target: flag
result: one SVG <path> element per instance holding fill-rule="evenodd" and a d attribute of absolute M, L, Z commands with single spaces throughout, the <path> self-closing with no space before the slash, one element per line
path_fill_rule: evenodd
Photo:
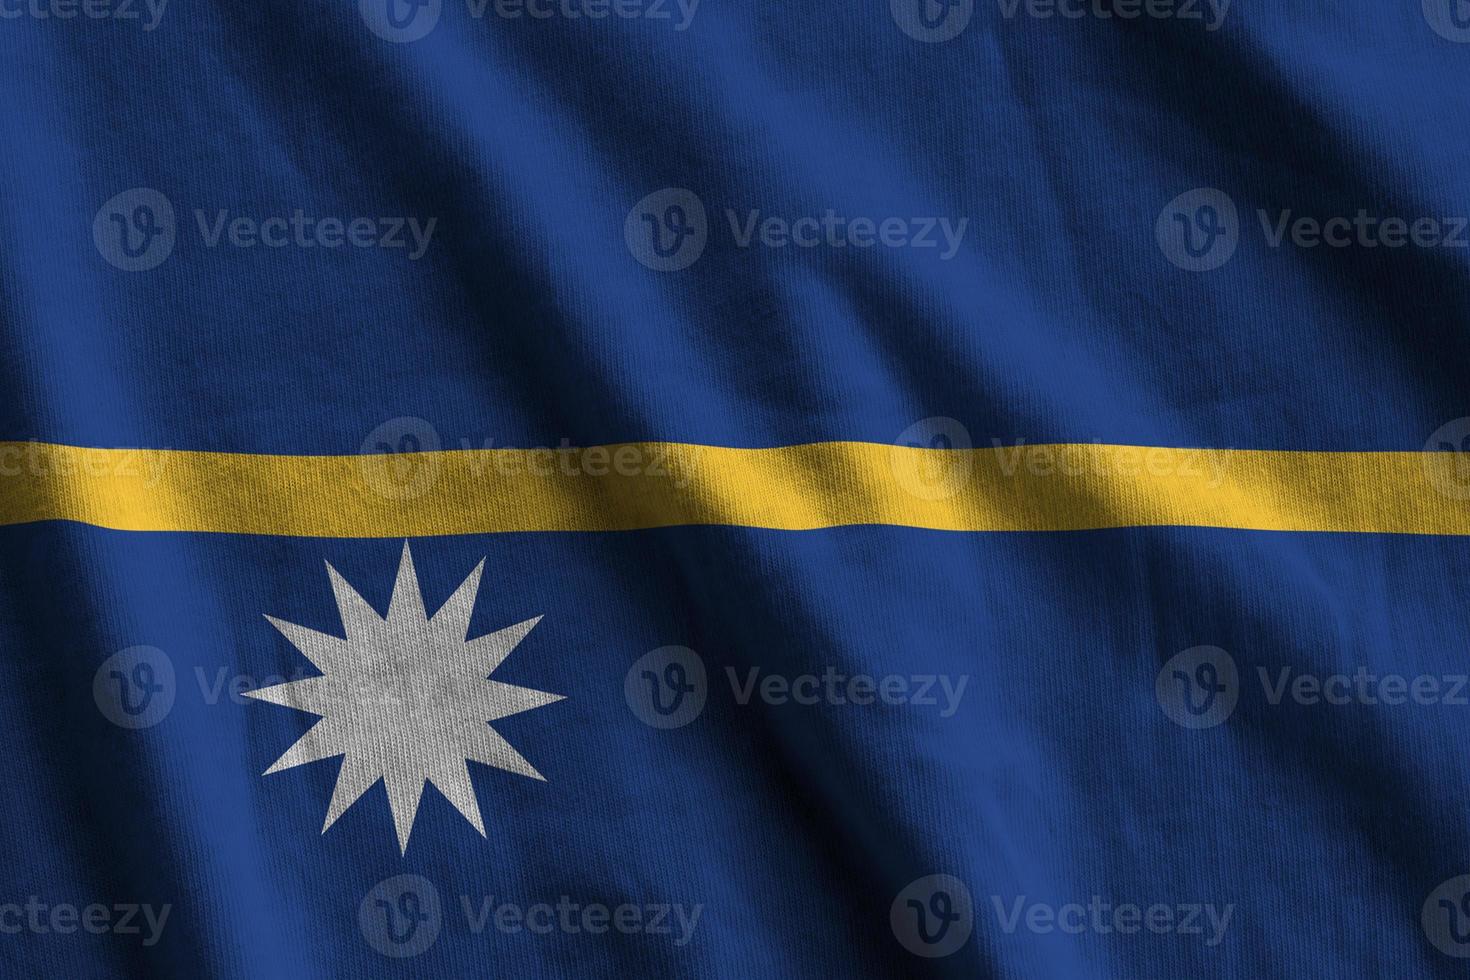
<path fill-rule="evenodd" d="M 1457 0 L 1291 5 L 1204 0 L 872 0 L 832 6 L 672 0 L 361 0 L 332 4 L 0 0 L 0 819 L 0 974 L 18 977 L 1059 977 L 1454 976 L 1470 954 L 1470 401 L 1470 217 L 1466 171 L 1470 6 Z"/>

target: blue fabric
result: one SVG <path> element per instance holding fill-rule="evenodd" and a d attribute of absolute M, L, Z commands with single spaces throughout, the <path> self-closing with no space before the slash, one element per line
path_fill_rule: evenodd
<path fill-rule="evenodd" d="M 962 33 L 939 44 L 914 39 L 886 0 L 841 6 L 702 2 L 691 18 L 507 18 L 446 0 L 430 33 L 400 44 L 375 34 L 359 5 L 173 0 L 157 21 L 40 16 L 30 1 L 0 1 L 0 440 L 303 455 L 357 454 L 392 420 L 423 419 L 442 448 L 585 446 L 647 439 L 754 448 L 832 439 L 896 443 L 920 419 L 954 418 L 976 445 L 1086 441 L 1165 446 L 1414 451 L 1466 410 L 1470 284 L 1464 247 L 1273 247 L 1259 216 L 1453 218 L 1466 213 L 1470 46 L 1452 40 L 1464 3 L 1234 4 L 1214 31 L 1206 19 L 1005 16 L 1010 4 L 976 4 Z M 567 699 L 496 724 L 547 782 L 472 767 L 487 838 L 429 790 L 403 856 L 380 787 L 320 834 L 336 762 L 260 775 L 307 727 L 301 714 L 230 695 L 312 668 L 262 617 L 340 631 L 324 560 L 384 611 L 403 542 L 129 533 L 54 523 L 0 528 L 0 970 L 11 977 L 784 976 L 1186 977 L 1457 975 L 1420 916 L 1428 895 L 1470 868 L 1467 710 L 1447 694 L 1465 668 L 1470 560 L 1463 539 L 1157 528 L 1069 534 L 970 535 L 873 526 L 805 533 L 735 528 L 447 537 L 413 544 L 430 611 L 486 558 L 471 636 L 545 616 L 495 676 Z M 959 248 L 741 246 L 728 217 L 966 218 Z M 404 248 L 209 245 L 218 212 L 259 221 L 306 216 L 436 221 L 421 258 Z M 956 705 L 776 703 L 737 697 L 750 669 L 766 674 L 968 679 Z M 698 723 L 667 732 L 640 722 L 623 691 L 633 661 L 668 645 L 696 650 L 710 676 Z M 1173 656 L 1203 645 L 1230 651 L 1241 675 L 1230 722 L 1194 732 L 1172 722 L 1154 687 Z M 166 651 L 176 688 L 167 720 L 135 733 L 109 723 L 92 691 L 99 664 L 138 645 Z M 631 208 L 665 188 L 688 188 L 707 210 L 708 246 L 686 270 L 650 270 L 626 241 Z M 1236 254 L 1207 273 L 1179 268 L 1156 234 L 1172 200 L 1196 188 L 1216 188 L 1238 208 Z M 380 883 L 408 873 L 432 882 L 442 906 L 437 940 L 411 959 L 382 955 L 358 913 Z M 974 933 L 950 956 L 914 956 L 891 922 L 906 886 L 938 873 L 967 885 Z M 92 234 L 113 200 L 141 187 L 162 194 L 175 212 L 173 249 L 155 269 L 124 272 Z M 482 906 L 556 904 L 564 895 L 581 906 L 667 906 L 671 933 L 474 928 Z M 1279 675 L 1350 676 L 1360 670 L 1443 682 L 1435 703 L 1271 703 Z M 56 929 L 51 907 L 169 906 L 159 934 Z M 1089 902 L 1110 907 L 1076 933 L 1027 925 L 1029 909 Z M 1121 906 L 1170 909 L 1169 930 L 1117 929 Z M 1201 933 L 1176 928 L 1193 905 Z"/>

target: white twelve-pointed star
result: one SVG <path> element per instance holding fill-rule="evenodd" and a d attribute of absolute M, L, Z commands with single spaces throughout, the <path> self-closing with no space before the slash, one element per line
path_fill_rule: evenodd
<path fill-rule="evenodd" d="M 431 782 L 483 837 L 486 832 L 465 760 L 470 760 L 540 780 L 545 778 L 487 723 L 561 700 L 561 696 L 487 679 L 542 617 L 531 619 L 472 640 L 466 638 L 484 564 L 483 560 L 431 619 L 426 613 L 409 547 L 405 544 L 387 616 L 381 616 L 327 563 L 346 638 L 341 638 L 266 616 L 269 621 L 323 673 L 318 676 L 248 692 L 248 696 L 322 716 L 265 774 L 340 755 L 344 756 L 322 833 L 381 778 L 384 782 L 401 852 L 405 853 L 426 780 Z"/>

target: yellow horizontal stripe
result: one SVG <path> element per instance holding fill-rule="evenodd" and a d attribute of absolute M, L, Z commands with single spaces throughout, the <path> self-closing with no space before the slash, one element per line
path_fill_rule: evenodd
<path fill-rule="evenodd" d="M 465 450 L 403 455 L 281 456 L 158 450 L 101 450 L 37 443 L 0 443 L 0 524 L 63 520 L 132 531 L 193 531 L 319 537 L 403 537 L 521 531 L 609 531 L 682 525 L 730 525 L 796 530 L 871 523 L 959 531 L 1050 531 L 1168 525 L 1274 530 L 1470 535 L 1470 457 L 1452 453 L 1342 453 L 1144 448 L 1090 444 L 946 451 L 835 441 L 762 450 L 653 443 L 571 450 Z"/>

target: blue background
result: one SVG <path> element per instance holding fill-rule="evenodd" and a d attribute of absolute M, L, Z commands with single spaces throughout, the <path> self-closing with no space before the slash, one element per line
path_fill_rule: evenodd
<path fill-rule="evenodd" d="M 891 442 L 914 421 L 941 415 L 961 420 L 979 445 L 992 439 L 1340 450 L 1418 450 L 1440 425 L 1466 414 L 1470 300 L 1464 249 L 1267 249 L 1254 210 L 1311 215 L 1453 216 L 1466 212 L 1470 47 L 1440 39 L 1413 3 L 1354 1 L 1298 9 L 1237 1 L 1218 32 L 1178 20 L 1005 20 L 996 4 L 980 1 L 967 31 L 947 44 L 918 44 L 896 27 L 885 0 L 795 9 L 706 0 L 684 33 L 663 20 L 475 20 L 454 0 L 422 41 L 392 45 L 369 32 L 353 4 L 173 2 L 155 32 L 108 21 L 5 21 L 0 36 L 6 178 L 0 188 L 1 438 L 253 452 L 350 453 L 385 419 L 424 417 L 450 446 L 592 444 L 652 439 L 754 447 L 841 438 Z M 231 214 L 438 217 L 434 243 L 416 264 L 401 251 L 204 248 L 194 209 Z M 947 263 L 934 250 L 735 248 L 724 209 L 767 214 L 969 217 L 963 251 Z M 623 245 L 623 220 L 637 201 L 663 187 L 689 187 L 705 201 L 713 228 L 706 256 L 682 273 L 651 273 Z M 1176 195 L 1205 185 L 1234 198 L 1245 228 L 1236 258 L 1210 275 L 1177 270 L 1154 243 L 1154 220 Z M 172 200 L 181 226 L 174 256 L 148 274 L 120 273 L 91 244 L 92 217 L 115 193 L 152 186 Z"/>
<path fill-rule="evenodd" d="M 60 525 L 0 531 L 0 627 L 12 679 L 0 688 L 7 832 L 0 843 L 0 895 L 175 904 L 160 944 L 144 951 L 135 936 L 3 936 L 0 955 L 15 975 L 409 976 L 432 975 L 845 975 L 1062 976 L 1455 975 L 1456 964 L 1427 946 L 1417 922 L 1424 896 L 1469 863 L 1466 705 L 1269 705 L 1255 672 L 1466 674 L 1470 611 L 1462 595 L 1470 558 L 1456 539 L 1152 529 L 1071 534 L 965 535 L 880 527 L 801 533 L 709 528 L 598 535 L 507 535 L 420 540 L 413 547 L 427 606 L 434 610 L 483 556 L 489 559 L 470 635 L 545 615 L 494 676 L 568 697 L 495 726 L 547 777 L 544 783 L 472 765 L 488 841 L 428 790 L 405 858 L 400 858 L 382 788 L 374 788 L 322 836 L 336 761 L 260 776 L 315 718 L 271 704 L 206 701 L 194 670 L 254 681 L 311 669 L 261 614 L 339 633 L 324 559 L 384 611 L 402 543 L 128 534 Z M 472 935 L 459 895 L 508 901 L 703 904 L 692 942 L 679 949 L 668 936 Z M 1222 944 L 1206 948 L 1203 936 L 1004 933 L 990 898 L 1085 904 L 1094 893 L 1112 902 L 1236 904 Z M 828 664 L 845 673 L 970 675 L 957 714 L 917 705 L 736 705 L 724 671 L 819 675 Z M 909 881 L 934 872 L 959 876 L 975 896 L 975 937 L 952 958 L 921 962 L 900 949 L 888 927 L 888 904 Z M 1154 697 L 1154 676 L 1174 653 L 1204 643 L 1230 650 L 1242 674 L 1240 706 L 1221 727 L 1191 732 L 1166 719 Z M 427 876 L 444 900 L 444 930 L 428 952 L 403 962 L 380 957 L 358 931 L 357 904 L 378 881 L 403 872 Z M 110 652 L 140 643 L 166 650 L 179 678 L 174 710 L 154 728 L 129 733 L 105 721 L 92 700 L 92 674 Z M 623 675 L 644 652 L 674 643 L 698 650 L 711 677 L 707 707 L 687 728 L 660 732 L 638 721 L 623 699 Z"/>

